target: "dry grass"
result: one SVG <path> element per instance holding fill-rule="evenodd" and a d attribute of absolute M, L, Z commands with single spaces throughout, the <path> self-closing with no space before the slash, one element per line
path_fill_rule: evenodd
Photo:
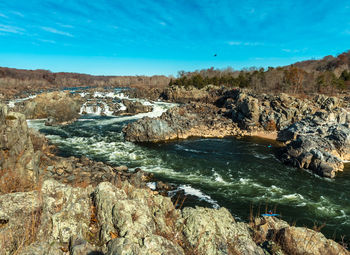
<path fill-rule="evenodd" d="M 23 248 L 31 244 L 37 240 L 37 235 L 38 231 L 41 221 L 41 217 L 42 209 L 31 212 L 30 218 L 26 221 L 21 229 L 14 230 L 14 229 L 10 230 L 6 236 L 1 236 L 0 243 L 2 247 L 8 247 L 9 254 L 14 255 L 20 254 Z"/>
<path fill-rule="evenodd" d="M 89 179 L 88 178 L 84 178 L 79 180 L 76 178 L 72 186 L 76 188 L 84 188 L 88 187 L 91 183 Z"/>
<path fill-rule="evenodd" d="M 3 194 L 18 192 L 24 192 L 28 191 L 37 190 L 40 185 L 32 180 L 27 176 L 25 176 L 21 175 L 18 171 L 11 169 L 12 170 L 7 169 L 3 169 L 1 170 L 0 171 L 0 195 Z"/>

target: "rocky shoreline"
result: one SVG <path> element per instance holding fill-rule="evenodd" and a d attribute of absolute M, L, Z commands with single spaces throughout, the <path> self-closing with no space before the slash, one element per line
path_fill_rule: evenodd
<path fill-rule="evenodd" d="M 211 93 L 201 98 L 211 98 L 212 103 L 204 103 L 194 102 L 172 109 L 156 119 L 145 118 L 129 124 L 124 130 L 126 140 L 134 142 L 157 142 L 176 139 L 184 139 L 190 137 L 210 137 L 249 136 L 260 135 L 271 138 L 275 138 L 286 145 L 278 154 L 282 162 L 300 168 L 305 168 L 323 177 L 334 178 L 337 171 L 343 171 L 345 161 L 349 160 L 350 136 L 350 117 L 349 98 L 339 99 L 335 97 L 317 96 L 311 99 L 300 99 L 284 94 L 275 96 L 263 94 L 258 96 L 250 91 L 238 89 L 217 92 L 222 96 L 211 97 Z"/>
<path fill-rule="evenodd" d="M 343 246 L 325 237 L 320 232 L 302 227 L 295 227 L 275 217 L 252 218 L 249 223 L 237 222 L 227 209 L 191 208 L 181 208 L 177 202 L 161 194 L 162 190 L 154 191 L 147 187 L 147 182 L 153 177 L 138 169 L 134 172 L 128 172 L 126 166 L 112 167 L 101 162 L 95 162 L 86 158 L 62 158 L 55 155 L 44 136 L 28 129 L 24 115 L 10 111 L 6 106 L 0 105 L 1 146 L 0 151 L 1 187 L 9 187 L 9 180 L 18 185 L 7 191 L 3 188 L 0 195 L 0 242 L 4 254 L 72 254 L 76 255 L 91 254 L 275 254 L 350 254 Z M 172 139 L 184 139 L 192 136 L 209 137 L 241 136 L 258 134 L 264 132 L 278 133 L 278 139 L 289 144 L 283 148 L 282 159 L 286 158 L 286 163 L 308 168 L 325 177 L 334 177 L 335 170 L 341 170 L 342 159 L 348 159 L 349 137 L 349 116 L 345 106 L 347 102 L 329 103 L 329 98 L 319 101 L 330 108 L 322 108 L 322 103 L 296 99 L 288 96 L 256 96 L 241 90 L 232 90 L 206 95 L 207 102 L 188 103 L 171 109 L 158 118 L 145 118 L 129 124 L 124 130 L 126 140 L 137 142 L 157 142 Z M 331 119 L 335 122 L 321 126 L 319 122 Z M 321 116 L 320 109 L 326 109 L 325 114 Z"/>

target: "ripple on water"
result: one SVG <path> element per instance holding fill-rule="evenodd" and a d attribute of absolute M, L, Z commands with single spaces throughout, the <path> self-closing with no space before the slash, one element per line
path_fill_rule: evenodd
<path fill-rule="evenodd" d="M 339 228 L 342 234 L 350 235 L 350 201 L 347 195 L 350 191 L 347 181 L 350 177 L 345 175 L 343 180 L 330 180 L 308 174 L 304 171 L 284 166 L 278 161 L 267 146 L 241 139 L 194 139 L 154 145 L 143 145 L 125 142 L 121 131 L 124 125 L 145 115 L 138 115 L 125 117 L 109 117 L 85 116 L 81 120 L 66 127 L 44 127 L 44 121 L 28 121 L 29 126 L 47 133 L 49 139 L 60 147 L 66 155 L 89 155 L 115 165 L 126 164 L 131 170 L 139 166 L 146 171 L 153 172 L 157 179 L 174 183 L 187 194 L 209 203 L 213 206 L 225 206 L 241 218 L 245 219 L 249 213 L 250 204 L 277 206 L 278 212 L 283 214 L 285 220 L 301 219 L 303 223 L 312 225 L 314 221 L 327 222 L 331 232 Z M 171 106 L 158 103 L 152 104 L 157 106 L 148 116 L 159 115 Z"/>

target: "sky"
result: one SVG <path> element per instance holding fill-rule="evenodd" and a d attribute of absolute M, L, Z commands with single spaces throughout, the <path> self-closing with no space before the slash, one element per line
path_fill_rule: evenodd
<path fill-rule="evenodd" d="M 176 75 L 179 70 L 192 71 L 204 68 L 224 68 L 230 66 L 236 69 L 253 66 L 259 67 L 280 66 L 308 59 L 318 59 L 328 55 L 336 55 L 350 49 L 350 0 L 327 1 L 323 0 L 246 0 L 242 1 L 230 0 L 72 0 L 0 0 L 0 66 L 27 69 L 45 69 L 57 72 L 61 71 L 86 73 L 98 75 Z"/>

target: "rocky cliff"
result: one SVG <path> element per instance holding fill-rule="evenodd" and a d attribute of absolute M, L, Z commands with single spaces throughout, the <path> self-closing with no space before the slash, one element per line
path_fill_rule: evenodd
<path fill-rule="evenodd" d="M 0 104 L 0 165 L 1 175 L 8 175 L 13 169 L 17 172 L 24 178 L 34 179 L 38 174 L 38 165 L 40 156 L 40 152 L 35 152 L 33 146 L 30 136 L 25 117 L 23 114 L 9 111 L 8 107 Z"/>

